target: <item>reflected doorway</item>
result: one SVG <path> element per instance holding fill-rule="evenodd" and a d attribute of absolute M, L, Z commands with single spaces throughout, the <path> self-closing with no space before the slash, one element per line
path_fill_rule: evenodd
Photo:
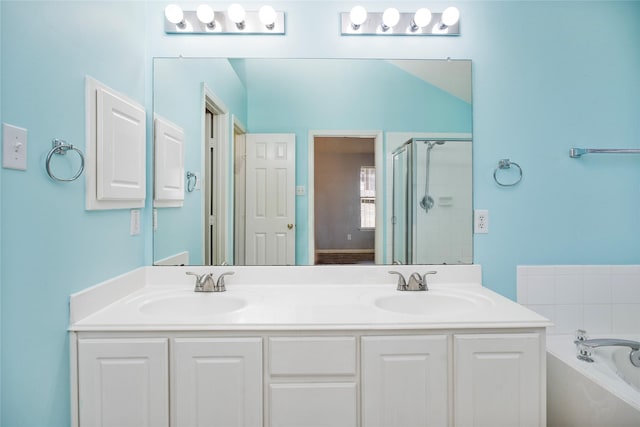
<path fill-rule="evenodd" d="M 313 168 L 314 246 L 312 254 L 314 264 L 374 264 L 376 257 L 376 234 L 381 230 L 376 230 L 376 205 L 382 203 L 376 200 L 376 137 L 369 135 L 332 135 L 330 136 L 314 136 L 313 141 Z"/>

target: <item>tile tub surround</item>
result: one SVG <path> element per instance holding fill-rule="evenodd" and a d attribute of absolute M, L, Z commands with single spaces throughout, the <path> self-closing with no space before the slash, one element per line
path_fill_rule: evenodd
<path fill-rule="evenodd" d="M 548 334 L 572 334 L 578 328 L 585 329 L 591 334 L 624 333 L 640 334 L 640 324 L 637 317 L 640 312 L 640 265 L 544 265 L 539 266 L 517 266 L 517 302 L 552 320 L 555 326 L 548 329 Z"/>

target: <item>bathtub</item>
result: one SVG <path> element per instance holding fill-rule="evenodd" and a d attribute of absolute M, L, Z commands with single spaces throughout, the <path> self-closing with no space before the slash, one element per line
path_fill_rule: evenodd
<path fill-rule="evenodd" d="M 601 347 L 593 351 L 593 364 L 576 359 L 576 348 L 573 335 L 548 335 L 547 341 L 547 418 L 549 427 L 591 426 L 596 427 L 640 427 L 640 368 L 633 367 L 628 359 L 629 349 L 625 347 Z M 619 338 L 640 341 L 640 336 L 609 334 L 605 336 L 592 336 L 589 338 Z"/>

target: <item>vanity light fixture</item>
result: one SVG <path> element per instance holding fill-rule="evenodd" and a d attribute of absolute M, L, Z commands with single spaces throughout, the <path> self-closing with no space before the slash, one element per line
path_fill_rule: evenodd
<path fill-rule="evenodd" d="M 442 30 L 446 29 L 455 25 L 459 22 L 460 14 L 459 10 L 455 7 L 452 6 L 445 9 L 442 14 L 439 23 L 439 29 Z"/>
<path fill-rule="evenodd" d="M 184 13 L 181 7 L 175 4 L 171 4 L 165 7 L 165 17 L 167 21 L 175 25 L 180 28 L 186 27 L 184 19 Z"/>
<path fill-rule="evenodd" d="M 266 5 L 257 10 L 245 10 L 243 6 L 237 3 L 233 3 L 225 10 L 215 10 L 207 4 L 201 4 L 194 10 L 183 10 L 179 5 L 171 4 L 165 7 L 165 22 L 164 29 L 166 34 L 200 34 L 215 35 L 222 34 L 285 35 L 285 12 L 276 11 L 273 7 Z"/>
<path fill-rule="evenodd" d="M 268 5 L 265 5 L 260 8 L 258 13 L 260 21 L 264 24 L 267 29 L 274 29 L 277 16 L 276 12 L 274 8 Z"/>
<path fill-rule="evenodd" d="M 341 13 L 341 35 L 372 35 L 427 36 L 443 36 L 460 35 L 460 11 L 455 7 L 447 7 L 442 13 L 433 13 L 427 8 L 421 8 L 414 12 L 400 12 L 395 8 L 388 8 L 381 12 L 368 12 L 363 6 L 355 6 L 351 11 Z"/>
<path fill-rule="evenodd" d="M 398 24 L 400 17 L 399 11 L 395 8 L 389 8 L 383 11 L 381 28 L 384 32 L 388 31 L 392 28 Z"/>
<path fill-rule="evenodd" d="M 351 28 L 356 31 L 366 22 L 368 13 L 366 9 L 362 6 L 356 6 L 351 9 L 349 15 L 349 19 Z"/>
<path fill-rule="evenodd" d="M 431 11 L 427 8 L 421 8 L 416 11 L 412 20 L 411 19 L 410 28 L 412 32 L 417 31 L 426 26 L 431 22 L 432 16 Z"/>
<path fill-rule="evenodd" d="M 241 5 L 237 3 L 232 3 L 228 8 L 227 13 L 230 20 L 234 22 L 236 26 L 239 30 L 243 30 L 245 27 L 245 21 L 246 13 L 244 9 Z"/>
<path fill-rule="evenodd" d="M 215 29 L 215 13 L 211 6 L 204 4 L 202 4 L 197 7 L 196 11 L 196 15 L 199 21 L 204 24 L 210 29 Z"/>

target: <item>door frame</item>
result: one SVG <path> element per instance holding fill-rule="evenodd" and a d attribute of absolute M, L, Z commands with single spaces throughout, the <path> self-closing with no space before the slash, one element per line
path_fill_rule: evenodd
<path fill-rule="evenodd" d="M 233 243 L 230 249 L 230 253 L 233 253 L 233 265 L 245 265 L 245 239 L 246 217 L 246 140 L 247 128 L 237 116 L 232 115 L 233 130 L 232 137 L 232 146 L 231 151 L 233 159 L 232 169 L 233 185 L 233 204 L 230 215 L 232 222 L 229 228 L 233 230 Z M 238 166 L 241 162 L 243 174 L 238 174 Z"/>
<path fill-rule="evenodd" d="M 228 241 L 229 237 L 227 212 L 224 207 L 228 205 L 229 197 L 229 154 L 228 149 L 230 138 L 230 117 L 229 110 L 221 99 L 203 82 L 202 87 L 202 121 L 201 153 L 207 153 L 206 116 L 208 110 L 213 111 L 216 122 L 217 148 L 217 154 L 215 160 L 215 176 L 217 184 L 216 203 L 216 228 L 217 238 L 215 259 L 212 260 L 211 265 L 218 265 L 228 261 Z M 208 215 L 203 214 L 203 240 L 202 240 L 204 264 L 207 264 L 207 257 L 206 238 L 204 233 L 208 233 L 210 219 Z M 205 207 L 210 184 L 203 178 L 203 189 L 201 199 L 203 213 Z M 204 177 L 207 177 L 206 166 L 206 156 L 202 155 L 201 166 Z"/>
<path fill-rule="evenodd" d="M 314 265 L 315 259 L 315 181 L 314 177 L 315 171 L 315 157 L 314 153 L 316 137 L 348 137 L 367 138 L 374 139 L 374 154 L 376 173 L 375 179 L 376 191 L 376 202 L 375 249 L 375 263 L 378 264 L 383 261 L 384 235 L 383 231 L 384 223 L 383 219 L 384 205 L 382 199 L 378 204 L 378 193 L 384 190 L 384 160 L 383 131 L 379 130 L 310 130 L 308 134 L 308 237 L 308 265 Z"/>

